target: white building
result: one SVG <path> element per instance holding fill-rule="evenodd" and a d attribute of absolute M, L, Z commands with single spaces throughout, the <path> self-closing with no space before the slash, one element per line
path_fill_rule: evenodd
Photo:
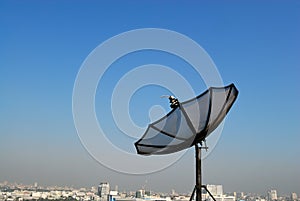
<path fill-rule="evenodd" d="M 273 189 L 273 190 L 268 191 L 268 201 L 272 201 L 277 200 L 277 191 Z"/>
<path fill-rule="evenodd" d="M 223 186 L 221 185 L 208 185 L 206 186 L 209 192 L 214 196 L 219 196 L 223 195 Z"/>
<path fill-rule="evenodd" d="M 228 196 L 224 194 L 223 193 L 223 186 L 221 185 L 208 185 L 206 186 L 208 190 L 213 196 L 217 201 L 235 201 L 236 199 L 236 197 L 234 196 Z M 202 194 L 202 199 L 204 200 L 206 199 L 210 201 L 214 201 L 213 200 L 207 192 L 206 194 Z"/>
<path fill-rule="evenodd" d="M 291 192 L 291 199 L 292 201 L 296 201 L 297 199 L 297 195 L 294 191 L 292 194 Z"/>
<path fill-rule="evenodd" d="M 100 197 L 102 201 L 108 201 L 108 196 L 110 192 L 110 188 L 109 183 L 105 182 L 101 183 L 100 184 L 98 187 L 98 194 Z"/>

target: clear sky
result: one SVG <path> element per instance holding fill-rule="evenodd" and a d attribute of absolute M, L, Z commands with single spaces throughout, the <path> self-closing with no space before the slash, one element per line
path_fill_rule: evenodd
<path fill-rule="evenodd" d="M 148 28 L 159 28 L 172 30 L 188 36 L 202 46 L 213 60 L 225 84 L 235 83 L 240 92 L 239 96 L 228 116 L 220 139 L 215 149 L 203 162 L 204 182 L 210 184 L 223 184 L 225 191 L 240 191 L 264 193 L 271 188 L 277 189 L 279 194 L 295 192 L 300 193 L 300 125 L 300 89 L 299 85 L 300 67 L 300 1 L 276 1 L 272 2 L 250 1 L 232 1 L 225 4 L 220 1 L 212 3 L 205 2 L 163 1 L 120 1 L 110 2 L 93 1 L 87 2 L 76 1 L 0 1 L 0 8 L 0 181 L 31 183 L 37 182 L 43 185 L 93 186 L 104 180 L 119 186 L 119 190 L 126 189 L 136 190 L 145 185 L 148 189 L 167 192 L 173 189 L 179 192 L 190 192 L 194 187 L 194 157 L 193 148 L 171 167 L 155 173 L 137 176 L 119 173 L 102 166 L 91 157 L 81 144 L 74 125 L 72 111 L 72 93 L 77 74 L 83 62 L 93 49 L 106 40 L 118 34 L 135 29 Z M 126 147 L 115 129 L 109 109 L 110 99 L 114 85 L 125 73 L 134 67 L 151 63 L 157 63 L 178 70 L 178 66 L 186 64 L 172 56 L 157 52 L 136 52 L 115 63 L 106 73 L 99 85 L 95 100 L 98 120 L 103 121 L 107 132 L 111 129 L 112 136 L 108 138 Z M 150 86 L 137 91 L 130 103 L 130 112 L 135 123 L 144 128 L 150 121 L 147 115 L 152 104 L 161 104 L 167 111 L 167 100 L 158 97 L 167 91 L 157 86 Z M 201 82 L 197 83 L 197 78 L 191 70 L 184 70 L 179 73 L 189 81 L 197 94 L 205 90 L 206 86 Z M 133 140 L 128 146 L 132 147 Z M 112 160 L 119 160 L 112 156 Z"/>

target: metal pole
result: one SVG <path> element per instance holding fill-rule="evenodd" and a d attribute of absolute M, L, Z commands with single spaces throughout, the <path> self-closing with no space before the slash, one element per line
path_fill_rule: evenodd
<path fill-rule="evenodd" d="M 199 144 L 195 144 L 196 160 L 196 201 L 202 201 L 202 196 L 201 189 L 202 187 L 201 178 L 202 180 L 201 175 L 202 177 L 201 172 L 201 150 L 198 145 Z"/>

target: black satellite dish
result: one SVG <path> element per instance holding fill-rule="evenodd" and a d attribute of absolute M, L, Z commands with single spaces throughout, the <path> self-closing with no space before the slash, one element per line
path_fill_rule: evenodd
<path fill-rule="evenodd" d="M 201 192 L 201 188 L 204 188 L 214 200 L 215 200 L 206 187 L 207 186 L 201 184 L 201 149 L 203 148 L 207 149 L 207 147 L 202 145 L 206 138 L 215 130 L 225 117 L 226 115 L 237 98 L 238 92 L 233 83 L 225 87 L 211 87 L 203 93 L 196 97 L 187 101 L 180 103 L 178 100 L 171 96 L 169 98 L 171 103 L 170 107 L 173 108 L 167 115 L 149 125 L 142 138 L 135 142 L 135 146 L 138 154 L 147 155 L 155 155 L 170 154 L 190 147 L 195 145 L 196 157 L 196 184 L 190 199 L 191 201 L 196 191 L 196 200 L 201 201 L 202 197 Z"/>

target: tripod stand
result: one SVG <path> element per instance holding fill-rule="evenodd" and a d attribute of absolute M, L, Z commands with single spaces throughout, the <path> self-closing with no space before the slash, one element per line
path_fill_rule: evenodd
<path fill-rule="evenodd" d="M 204 188 L 212 198 L 215 201 L 217 200 L 213 197 L 213 196 L 209 191 L 206 186 L 207 185 L 202 185 L 202 181 L 201 166 L 201 149 L 206 149 L 209 147 L 199 147 L 199 146 L 196 142 L 195 146 L 196 166 L 196 184 L 194 188 L 191 196 L 189 201 L 192 201 L 195 194 L 196 192 L 196 200 L 194 201 L 202 201 L 202 188 Z"/>

